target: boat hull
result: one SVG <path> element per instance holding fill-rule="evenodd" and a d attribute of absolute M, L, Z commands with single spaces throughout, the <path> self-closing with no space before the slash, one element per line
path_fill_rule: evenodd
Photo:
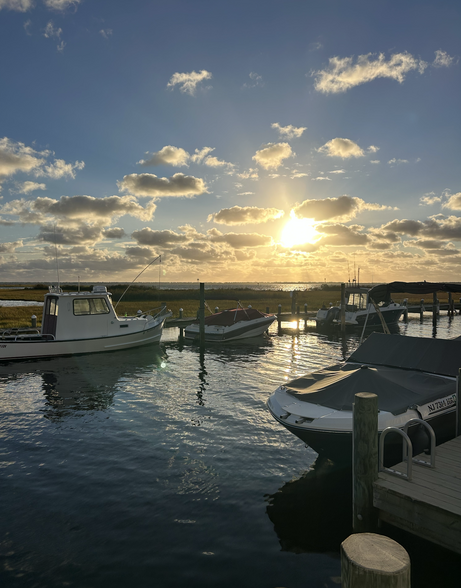
<path fill-rule="evenodd" d="M 14 340 L 8 339 L 0 339 L 0 361 L 8 361 L 50 357 L 104 352 L 127 349 L 145 345 L 159 343 L 162 334 L 165 318 L 148 328 L 133 333 L 107 337 L 89 338 L 74 340 L 46 340 L 41 337 Z"/>
<path fill-rule="evenodd" d="M 205 342 L 225 342 L 257 337 L 265 333 L 276 318 L 275 315 L 247 322 L 243 321 L 230 326 L 205 326 Z M 198 340 L 200 336 L 200 326 L 194 323 L 186 328 L 184 335 L 186 339 L 193 340 Z"/>
<path fill-rule="evenodd" d="M 344 463 L 351 462 L 352 458 L 352 430 L 328 430 L 312 429 L 287 423 L 271 411 L 273 417 L 289 431 L 295 435 L 318 454 L 328 456 L 332 461 Z M 450 410 L 443 414 L 426 420 L 433 429 L 436 437 L 436 444 L 438 445 L 451 439 L 455 436 L 456 416 L 456 410 Z M 384 452 L 385 460 L 387 466 L 400 462 L 402 458 L 402 437 L 397 434 L 389 434 L 386 439 Z M 416 455 L 424 451 L 429 445 L 428 437 L 421 426 L 417 425 L 410 428 L 408 433 L 413 445 L 413 454 Z M 382 431 L 378 431 L 378 437 L 380 436 Z M 410 420 L 411 416 L 406 419 Z"/>

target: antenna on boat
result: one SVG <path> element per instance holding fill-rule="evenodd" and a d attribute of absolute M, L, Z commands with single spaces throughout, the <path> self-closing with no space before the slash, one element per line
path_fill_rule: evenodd
<path fill-rule="evenodd" d="M 160 255 L 147 264 L 146 266 L 135 278 L 128 286 L 122 294 L 121 296 L 115 305 L 114 310 L 118 307 L 117 306 L 123 297 L 131 286 L 144 271 L 145 271 L 154 263 L 155 263 L 158 259 L 161 264 L 161 255 Z"/>
<path fill-rule="evenodd" d="M 56 262 L 57 278 L 58 283 L 57 285 L 59 289 L 60 287 L 60 283 L 59 268 L 58 257 L 57 246 L 56 227 L 56 223 L 54 226 L 55 247 L 55 258 Z"/>

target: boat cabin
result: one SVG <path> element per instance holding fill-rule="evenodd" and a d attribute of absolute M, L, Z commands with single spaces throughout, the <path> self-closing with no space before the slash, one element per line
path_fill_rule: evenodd
<path fill-rule="evenodd" d="M 51 286 L 49 291 L 45 296 L 43 312 L 41 333 L 52 339 L 60 340 L 93 338 L 110 336 L 120 329 L 119 321 L 112 304 L 111 294 L 105 286 L 94 286 L 92 291 L 74 292 L 64 292 L 58 287 Z"/>
<path fill-rule="evenodd" d="M 363 288 L 357 287 L 355 288 L 346 288 L 345 294 L 346 302 L 346 312 L 356 312 L 359 310 L 367 310 L 368 300 L 368 288 Z"/>

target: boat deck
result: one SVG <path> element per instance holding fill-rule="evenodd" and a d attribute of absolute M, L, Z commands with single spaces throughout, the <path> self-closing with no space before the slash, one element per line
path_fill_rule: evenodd
<path fill-rule="evenodd" d="M 380 471 L 378 479 L 374 484 L 373 503 L 379 511 L 379 519 L 461 554 L 461 436 L 437 447 L 435 467 L 431 468 L 413 464 L 411 480 Z M 402 473 L 406 473 L 407 463 L 400 463 L 392 468 Z M 428 459 L 428 456 L 421 455 L 417 459 Z"/>

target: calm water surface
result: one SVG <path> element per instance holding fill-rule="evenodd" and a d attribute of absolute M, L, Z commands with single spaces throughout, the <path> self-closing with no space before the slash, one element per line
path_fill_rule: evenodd
<path fill-rule="evenodd" d="M 10 364 L 0 367 L 0 585 L 10 587 L 184 587 L 336 587 L 340 585 L 339 543 L 350 534 L 350 475 L 317 455 L 273 420 L 265 405 L 270 394 L 280 383 L 310 370 L 340 361 L 358 346 L 358 337 L 349 335 L 345 343 L 314 333 L 285 330 L 280 336 L 274 327 L 268 339 L 236 345 L 208 347 L 202 354 L 197 347 L 178 343 L 178 330 L 166 329 L 160 346 L 107 354 Z M 438 585 L 459 586 L 461 558 L 417 539 L 385 529 L 409 550 L 414 572 L 413 588 Z M 402 335 L 433 336 L 430 316 L 422 323 L 416 318 L 399 328 Z M 437 327 L 438 338 L 461 335 L 461 316 L 450 321 L 442 316 Z"/>

